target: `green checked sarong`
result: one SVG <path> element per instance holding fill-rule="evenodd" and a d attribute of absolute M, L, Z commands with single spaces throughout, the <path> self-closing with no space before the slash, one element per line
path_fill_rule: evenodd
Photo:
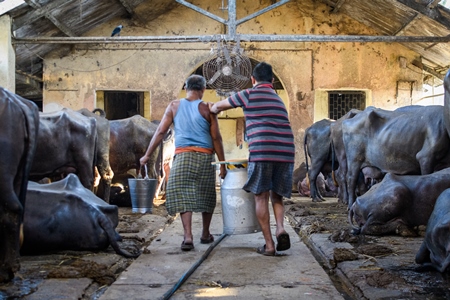
<path fill-rule="evenodd" d="M 204 212 L 213 213 L 216 205 L 215 175 L 215 166 L 211 165 L 211 162 L 214 161 L 215 154 L 208 154 L 196 152 L 185 152 L 176 155 L 171 169 L 167 187 L 166 198 L 166 207 L 168 214 L 173 215 L 177 213 L 190 211 L 195 212 Z"/>

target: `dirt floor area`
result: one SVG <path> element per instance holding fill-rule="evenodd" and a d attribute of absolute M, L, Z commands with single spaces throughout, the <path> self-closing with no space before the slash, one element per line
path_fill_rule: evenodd
<path fill-rule="evenodd" d="M 397 236 L 354 236 L 350 234 L 345 205 L 338 203 L 336 199 L 330 199 L 321 203 L 313 203 L 310 199 L 293 195 L 292 199 L 286 201 L 287 218 L 335 283 L 337 288 L 348 299 L 450 299 L 450 279 L 448 275 L 431 270 L 422 270 L 413 260 L 422 240 L 424 228 L 418 228 L 419 236 L 415 238 L 405 238 Z M 0 299 L 56 299 L 57 295 L 69 294 L 75 299 L 97 299 L 134 260 L 117 255 L 111 247 L 100 253 L 66 251 L 48 255 L 21 257 L 21 269 L 12 283 L 0 285 Z M 117 230 L 123 238 L 120 246 L 131 252 L 146 248 L 173 220 L 166 212 L 163 200 L 155 201 L 152 214 L 133 214 L 130 207 L 119 208 L 120 220 Z M 140 255 L 150 255 L 144 252 Z"/>
<path fill-rule="evenodd" d="M 350 233 L 351 229 L 347 220 L 346 206 L 337 202 L 337 199 L 332 199 L 319 203 L 314 203 L 309 199 L 295 196 L 286 202 L 287 215 L 291 223 L 315 256 L 321 263 L 335 283 L 339 290 L 347 295 L 349 299 L 450 299 L 450 279 L 449 274 L 442 274 L 433 270 L 425 270 L 414 262 L 415 256 L 422 242 L 425 228 L 417 228 L 418 237 L 406 238 L 398 236 L 373 236 L 363 235 L 355 236 Z"/>
<path fill-rule="evenodd" d="M 21 256 L 21 268 L 11 283 L 0 285 L 0 299 L 22 299 L 26 300 L 57 299 L 97 299 L 135 259 L 117 255 L 111 246 L 104 251 L 96 253 L 87 251 L 83 252 L 77 251 L 64 251 L 52 254 L 35 256 Z M 132 213 L 131 207 L 119 207 L 119 224 L 116 230 L 124 239 L 118 244 L 132 254 L 145 248 L 163 231 L 166 226 L 172 222 L 173 218 L 167 215 L 163 200 L 155 200 L 151 214 Z M 144 252 L 140 255 L 148 255 L 149 253 Z"/>

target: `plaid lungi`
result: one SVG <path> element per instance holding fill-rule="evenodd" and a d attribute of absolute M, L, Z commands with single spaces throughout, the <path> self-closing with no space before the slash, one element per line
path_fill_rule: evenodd
<path fill-rule="evenodd" d="M 173 162 L 169 177 L 166 194 L 166 209 L 170 215 L 174 215 L 178 213 L 190 211 L 193 212 L 204 212 L 213 213 L 216 205 L 216 200 L 215 179 L 216 181 L 215 166 L 210 164 L 215 159 L 215 154 L 209 154 L 197 152 L 184 152 L 176 155 Z"/>
<path fill-rule="evenodd" d="M 292 186 L 293 163 L 269 162 L 248 162 L 248 179 L 243 188 L 246 192 L 251 192 L 255 194 L 259 194 L 270 190 L 275 193 L 286 198 L 291 198 Z"/>

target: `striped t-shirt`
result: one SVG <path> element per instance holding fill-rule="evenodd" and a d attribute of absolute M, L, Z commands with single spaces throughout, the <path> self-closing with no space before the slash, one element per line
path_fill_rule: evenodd
<path fill-rule="evenodd" d="M 295 157 L 295 150 L 294 139 L 286 108 L 282 100 L 273 89 L 272 83 L 261 83 L 252 88 L 244 90 L 234 94 L 227 99 L 232 107 L 242 107 L 244 112 L 246 123 L 246 133 L 248 138 L 249 152 L 249 161 L 255 162 L 258 161 L 283 162 L 294 163 Z"/>

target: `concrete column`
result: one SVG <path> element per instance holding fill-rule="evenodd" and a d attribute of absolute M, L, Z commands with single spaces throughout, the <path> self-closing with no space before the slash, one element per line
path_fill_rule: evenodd
<path fill-rule="evenodd" d="M 12 45 L 11 32 L 11 26 L 12 20 L 9 15 L 0 16 L 0 86 L 7 89 L 12 92 L 15 92 L 15 53 L 14 49 Z"/>

